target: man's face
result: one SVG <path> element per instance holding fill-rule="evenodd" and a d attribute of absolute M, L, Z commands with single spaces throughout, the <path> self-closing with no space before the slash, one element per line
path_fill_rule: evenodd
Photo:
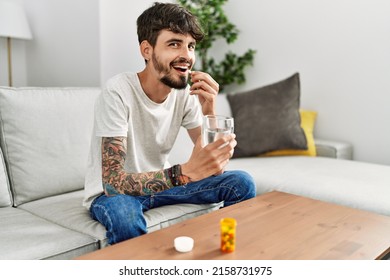
<path fill-rule="evenodd" d="M 190 35 L 177 34 L 167 30 L 162 30 L 159 35 L 156 44 L 153 50 L 152 58 L 152 62 L 161 82 L 172 88 L 183 89 L 187 86 L 189 72 L 195 61 L 195 47 L 196 43 L 193 37 Z"/>

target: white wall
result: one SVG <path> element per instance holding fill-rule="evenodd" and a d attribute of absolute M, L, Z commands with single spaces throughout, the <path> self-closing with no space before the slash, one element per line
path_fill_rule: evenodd
<path fill-rule="evenodd" d="M 363 161 L 390 164 L 390 130 L 388 125 L 390 118 L 390 2 L 385 0 L 297 0 L 293 1 L 285 0 L 231 0 L 225 7 L 230 19 L 241 29 L 240 44 L 231 48 L 236 51 L 243 51 L 250 47 L 258 50 L 254 67 L 248 73 L 248 80 L 244 86 L 231 89 L 238 91 L 248 89 L 279 80 L 297 71 L 301 73 L 302 93 L 302 107 L 319 111 L 315 132 L 316 137 L 349 141 L 354 145 L 354 159 Z"/>
<path fill-rule="evenodd" d="M 239 54 L 250 47 L 257 50 L 255 65 L 249 69 L 245 85 L 227 88 L 233 92 L 243 91 L 280 80 L 297 71 L 301 73 L 302 93 L 301 103 L 303 108 L 319 111 L 315 134 L 319 138 L 342 140 L 353 143 L 355 160 L 386 164 L 390 165 L 390 131 L 387 126 L 390 119 L 390 35 L 390 0 L 229 0 L 224 8 L 230 19 L 240 30 L 239 43 L 228 47 L 222 45 L 214 53 L 216 58 L 223 52 L 223 48 L 230 48 Z M 122 71 L 140 71 L 144 65 L 139 53 L 136 32 L 136 20 L 140 13 L 155 1 L 150 0 L 140 1 L 112 0 L 23 0 L 31 18 L 34 40 L 26 43 L 28 85 L 101 85 L 110 77 Z M 0 60 L 4 56 L 2 44 L 0 39 Z M 0 71 L 0 83 L 4 80 Z M 19 47 L 23 50 L 23 41 Z"/>
<path fill-rule="evenodd" d="M 100 86 L 100 63 L 99 24 L 99 2 L 95 0 L 24 0 L 24 5 L 28 15 L 34 39 L 26 42 L 26 50 L 27 64 L 26 62 L 28 86 Z"/>

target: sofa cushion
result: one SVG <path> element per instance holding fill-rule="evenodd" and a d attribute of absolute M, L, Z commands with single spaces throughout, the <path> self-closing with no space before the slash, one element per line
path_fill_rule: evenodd
<path fill-rule="evenodd" d="M 275 190 L 294 194 L 364 210 L 370 211 L 390 216 L 390 205 L 389 201 L 390 193 L 390 166 L 348 160 L 323 157 L 291 156 L 286 157 L 265 157 L 234 159 L 229 162 L 228 169 L 240 169 L 245 170 L 253 176 L 257 186 L 257 194 L 261 194 L 267 192 Z"/>
<path fill-rule="evenodd" d="M 25 260 L 40 259 L 70 259 L 95 250 L 98 248 L 98 244 L 93 238 L 49 222 L 20 209 L 11 207 L 0 208 L 0 240 L 1 244 L 0 257 L 1 260 L 12 260 L 21 259 Z"/>
<path fill-rule="evenodd" d="M 304 150 L 298 149 L 300 150 L 289 149 L 277 150 L 265 153 L 263 156 L 275 156 L 296 155 L 317 156 L 313 132 L 316 119 L 317 115 L 317 112 L 313 111 L 300 110 L 301 122 L 301 126 L 303 129 L 307 140 L 307 144 L 308 148 Z"/>
<path fill-rule="evenodd" d="M 300 125 L 301 123 L 299 111 L 300 105 L 300 85 L 299 74 L 297 73 L 288 78 L 273 84 L 242 93 L 230 94 L 227 97 L 230 104 L 233 116 L 235 120 L 235 128 L 236 138 L 238 143 L 235 149 L 234 157 L 256 156 L 263 153 L 275 150 L 286 149 L 307 149 L 307 141 L 303 130 Z"/>
<path fill-rule="evenodd" d="M 67 228 L 90 236 L 99 241 L 99 247 L 103 247 L 107 244 L 106 235 L 106 231 L 103 225 L 92 219 L 87 209 L 82 204 L 84 192 L 81 190 L 50 197 L 42 198 L 42 199 L 26 203 L 17 207 L 38 216 L 44 218 L 44 219 Z"/>
<path fill-rule="evenodd" d="M 93 124 L 93 110 L 95 99 L 100 92 L 99 88 L 14 88 L 0 87 L 0 144 L 3 149 L 5 161 L 7 165 L 14 202 L 16 206 L 26 202 L 45 197 L 84 188 L 84 178 Z"/>
<path fill-rule="evenodd" d="M 11 206 L 12 204 L 8 178 L 7 174 L 4 160 L 3 155 L 1 148 L 0 149 L 0 208 L 3 207 Z"/>
<path fill-rule="evenodd" d="M 99 241 L 99 246 L 104 248 L 107 244 L 106 231 L 103 225 L 92 219 L 87 209 L 82 206 L 83 194 L 82 190 L 51 197 L 44 198 L 39 200 L 23 204 L 19 208 L 34 214 L 54 223 L 75 231 L 88 235 Z M 202 205 L 184 204 L 170 205 L 152 209 L 145 212 L 145 218 L 147 223 L 148 231 L 151 232 L 168 226 L 184 220 L 190 218 L 219 209 L 224 203 L 219 203 L 215 204 L 206 204 Z"/>

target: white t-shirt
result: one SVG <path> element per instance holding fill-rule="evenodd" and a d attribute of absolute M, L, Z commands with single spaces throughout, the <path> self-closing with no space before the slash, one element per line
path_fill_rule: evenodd
<path fill-rule="evenodd" d="M 89 208 L 94 198 L 103 193 L 102 178 L 101 137 L 127 137 L 127 153 L 124 167 L 127 172 L 134 173 L 162 170 L 166 165 L 169 153 L 173 146 L 181 126 L 187 129 L 195 128 L 201 125 L 201 108 L 196 96 L 190 96 L 188 87 L 184 90 L 172 89 L 164 103 L 156 103 L 149 99 L 142 89 L 137 73 L 122 73 L 110 79 L 95 103 L 95 122 L 85 182 L 85 196 L 83 205 Z"/>

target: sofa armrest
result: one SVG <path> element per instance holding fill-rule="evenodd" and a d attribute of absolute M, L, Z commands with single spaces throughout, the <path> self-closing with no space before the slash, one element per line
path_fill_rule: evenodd
<path fill-rule="evenodd" d="M 317 156 L 326 157 L 336 158 L 339 159 L 345 159 L 352 160 L 353 154 L 353 148 L 351 144 L 346 142 L 330 140 L 319 139 L 315 139 L 315 141 Z"/>

